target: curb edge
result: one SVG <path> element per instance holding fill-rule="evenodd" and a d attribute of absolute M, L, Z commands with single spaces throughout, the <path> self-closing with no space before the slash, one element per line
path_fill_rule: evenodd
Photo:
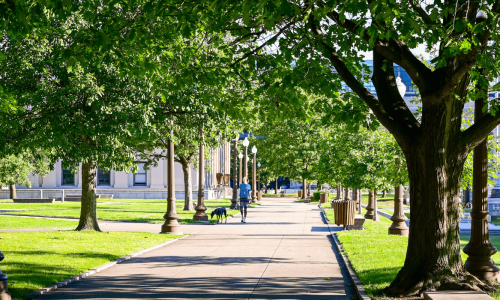
<path fill-rule="evenodd" d="M 191 235 L 186 235 L 154 246 L 131 254 L 122 257 L 116 260 L 112 261 L 79 274 L 67 279 L 61 281 L 54 284 L 40 289 L 30 293 L 24 296 L 24 299 L 32 299 L 36 297 L 40 296 L 49 292 L 65 286 L 99 272 L 130 259 L 143 254 L 157 249 L 187 237 Z"/>
<path fill-rule="evenodd" d="M 338 250 L 347 269 L 353 283 L 356 289 L 357 294 L 359 299 L 364 300 L 369 300 L 371 299 L 366 293 L 363 285 L 356 273 L 353 269 L 350 261 L 344 253 L 336 235 L 331 229 L 330 226 L 331 223 L 328 220 L 324 211 L 324 208 L 318 205 L 321 211 L 322 216 L 325 220 L 335 244 L 336 249 Z"/>

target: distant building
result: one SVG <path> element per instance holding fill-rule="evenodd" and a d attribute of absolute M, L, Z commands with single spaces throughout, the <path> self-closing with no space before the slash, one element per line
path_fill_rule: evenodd
<path fill-rule="evenodd" d="M 156 167 L 152 167 L 146 170 L 144 166 L 144 162 L 138 161 L 137 164 L 140 170 L 136 173 L 115 171 L 105 172 L 97 167 L 97 194 L 113 194 L 113 198 L 144 199 L 167 199 L 167 160 L 161 159 Z M 17 186 L 18 198 L 39 198 L 42 192 L 44 197 L 61 197 L 63 189 L 66 195 L 81 194 L 82 180 L 81 168 L 77 174 L 72 174 L 70 170 L 62 168 L 61 160 L 54 165 L 54 170 L 47 175 L 42 177 L 38 174 L 29 177 L 31 184 L 31 188 L 24 186 Z M 231 146 L 228 142 L 218 148 L 208 150 L 211 156 L 206 162 L 206 167 L 211 169 L 205 171 L 205 199 L 211 199 L 231 196 L 231 188 L 218 185 L 217 178 L 217 173 L 230 174 L 231 156 Z M 184 199 L 185 195 L 184 177 L 181 164 L 175 162 L 175 187 L 177 199 Z M 191 164 L 191 170 L 193 190 L 193 199 L 197 199 L 198 183 L 198 171 Z M 0 198 L 4 199 L 9 198 L 9 189 L 1 189 Z"/>

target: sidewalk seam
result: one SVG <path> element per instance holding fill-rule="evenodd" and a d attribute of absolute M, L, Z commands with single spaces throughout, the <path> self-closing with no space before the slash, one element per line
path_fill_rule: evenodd
<path fill-rule="evenodd" d="M 263 277 L 274 256 L 280 245 L 282 241 L 284 236 L 282 234 L 282 236 L 279 243 L 273 253 L 273 254 L 269 260 L 266 266 L 266 267 L 262 273 L 262 274 L 256 284 L 253 290 L 248 299 L 251 299 L 253 294 L 258 286 L 260 282 L 260 281 Z"/>
<path fill-rule="evenodd" d="M 57 289 L 68 285 L 72 283 L 109 268 L 115 265 L 131 259 L 135 257 L 154 250 L 172 243 L 187 237 L 190 235 L 185 235 L 185 236 L 168 241 L 154 246 L 134 253 L 129 255 L 124 256 L 114 261 L 109 262 L 105 264 L 94 268 L 65 280 L 59 282 L 47 287 L 42 288 L 38 290 L 28 294 L 24 296 L 24 299 L 32 299 Z"/>
<path fill-rule="evenodd" d="M 340 254 L 343 261 L 347 269 L 351 279 L 356 289 L 357 294 L 359 299 L 364 300 L 370 300 L 370 297 L 366 293 L 363 285 L 353 268 L 350 261 L 344 253 L 335 233 L 331 231 L 330 224 L 331 224 L 326 216 L 324 209 L 321 205 L 317 205 L 320 208 L 321 214 L 329 229 L 331 235 L 335 243 L 335 247 Z"/>

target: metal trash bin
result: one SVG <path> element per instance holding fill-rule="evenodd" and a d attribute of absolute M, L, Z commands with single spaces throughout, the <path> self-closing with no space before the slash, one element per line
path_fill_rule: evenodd
<path fill-rule="evenodd" d="M 329 193 L 320 193 L 320 203 L 328 203 L 329 195 Z"/>
<path fill-rule="evenodd" d="M 353 200 L 333 200 L 333 204 L 335 223 L 337 225 L 343 225 L 345 230 L 347 225 L 354 225 L 355 223 L 356 207 L 357 201 Z"/>

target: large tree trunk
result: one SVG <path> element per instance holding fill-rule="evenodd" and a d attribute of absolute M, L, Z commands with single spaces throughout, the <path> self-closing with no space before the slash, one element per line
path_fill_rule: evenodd
<path fill-rule="evenodd" d="M 447 286 L 443 281 L 440 287 L 439 282 L 448 276 L 455 276 L 461 278 L 466 274 L 460 252 L 459 223 L 459 184 L 460 176 L 466 155 L 462 159 L 455 162 L 447 161 L 437 143 L 431 143 L 414 151 L 413 155 L 406 155 L 410 180 L 410 196 L 412 200 L 411 226 L 405 263 L 395 279 L 386 291 L 390 296 L 414 294 L 432 288 L 443 288 Z M 453 290 L 453 285 L 447 287 Z"/>
<path fill-rule="evenodd" d="M 10 199 L 17 199 L 17 194 L 16 185 L 14 184 L 10 185 L 9 184 L 10 195 Z"/>
<path fill-rule="evenodd" d="M 183 209 L 185 211 L 189 211 L 193 210 L 192 188 L 192 179 L 191 170 L 189 162 L 185 159 L 180 157 L 180 161 L 182 166 L 184 178 L 185 192 L 185 205 Z"/>
<path fill-rule="evenodd" d="M 385 190 L 383 190 L 382 194 L 382 198 L 386 198 L 387 196 L 387 191 Z"/>
<path fill-rule="evenodd" d="M 81 210 L 79 224 L 76 229 L 77 231 L 86 230 L 92 230 L 101 231 L 98 224 L 96 213 L 96 163 L 93 161 L 90 161 L 82 163 L 82 191 Z"/>
<path fill-rule="evenodd" d="M 275 194 L 278 194 L 278 179 L 280 178 L 276 178 L 275 183 L 275 188 L 276 186 L 275 190 Z"/>

